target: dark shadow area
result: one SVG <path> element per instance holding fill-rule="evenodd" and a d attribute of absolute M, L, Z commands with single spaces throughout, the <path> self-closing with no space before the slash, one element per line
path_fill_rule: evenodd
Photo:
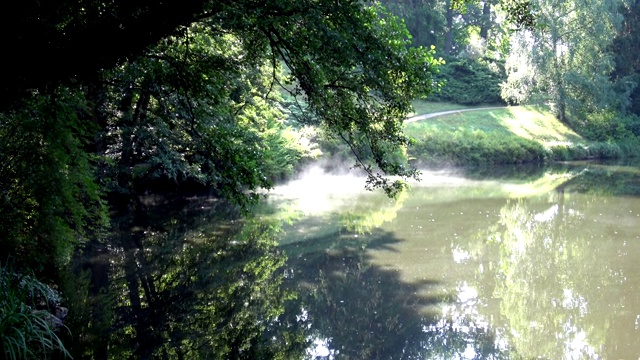
<path fill-rule="evenodd" d="M 278 321 L 286 302 L 295 297 L 293 292 L 282 288 L 284 257 L 274 240 L 279 228 L 273 224 L 240 217 L 235 209 L 227 203 L 209 198 L 179 198 L 145 197 L 119 203 L 112 218 L 114 231 L 106 244 L 90 243 L 74 262 L 76 284 L 86 281 L 85 286 L 75 286 L 76 292 L 70 291 L 70 314 L 68 324 L 74 337 L 66 341 L 75 359 L 248 359 L 301 358 L 307 345 L 302 327 Z"/>
<path fill-rule="evenodd" d="M 509 358 L 509 350 L 499 347 L 499 340 L 490 328 L 475 325 L 474 319 L 448 318 L 441 310 L 443 305 L 451 305 L 455 301 L 438 290 L 440 283 L 433 279 L 411 284 L 404 282 L 395 270 L 373 266 L 367 249 L 389 250 L 400 240 L 390 233 L 376 231 L 359 239 L 345 232 L 315 237 L 279 248 L 276 241 L 282 233 L 282 221 L 242 217 L 230 204 L 207 197 L 173 198 L 150 196 L 119 203 L 114 209 L 113 232 L 107 243 L 91 243 L 77 256 L 67 291 L 70 313 L 67 323 L 73 336 L 66 340 L 75 359 L 301 359 L 310 358 L 403 359 L 446 358 L 493 359 Z"/>
<path fill-rule="evenodd" d="M 298 308 L 289 308 L 283 316 L 292 322 L 292 317 L 304 322 L 316 344 L 314 355 L 319 358 L 372 359 L 421 359 L 438 358 L 501 359 L 510 357 L 508 350 L 501 349 L 494 333 L 489 329 L 474 325 L 474 319 L 447 319 L 442 312 L 442 305 L 452 304 L 452 300 L 437 289 L 440 284 L 437 280 L 431 279 L 409 284 L 401 280 L 397 271 L 372 265 L 367 250 L 361 247 L 345 247 L 341 249 L 321 250 L 311 252 L 295 249 L 305 244 L 291 244 L 284 249 L 287 254 L 293 254 L 288 261 L 285 284 L 299 294 L 298 303 L 288 303 Z M 389 233 L 378 232 L 372 235 L 367 244 L 367 249 L 385 249 L 399 240 Z"/>

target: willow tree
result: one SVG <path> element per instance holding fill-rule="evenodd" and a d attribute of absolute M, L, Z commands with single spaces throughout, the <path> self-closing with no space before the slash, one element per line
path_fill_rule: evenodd
<path fill-rule="evenodd" d="M 535 19 L 529 19 L 521 30 L 513 35 L 513 50 L 509 64 L 509 78 L 504 88 L 504 95 L 514 101 L 521 101 L 535 94 L 547 94 L 556 114 L 560 120 L 566 121 L 568 112 L 578 116 L 615 106 L 617 94 L 609 78 L 614 67 L 610 45 L 621 19 L 618 13 L 619 0 L 595 1 L 571 1 L 539 0 L 531 1 L 527 10 L 535 15 Z"/>

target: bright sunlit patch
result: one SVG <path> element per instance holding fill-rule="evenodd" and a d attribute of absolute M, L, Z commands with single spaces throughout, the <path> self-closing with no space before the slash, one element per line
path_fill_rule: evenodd
<path fill-rule="evenodd" d="M 565 351 L 564 349 L 565 359 L 600 359 L 601 357 L 596 351 L 594 347 L 589 344 L 586 333 L 582 330 L 580 330 L 575 326 L 567 322 L 564 326 L 565 333 L 560 336 L 558 340 L 564 342 Z"/>
<path fill-rule="evenodd" d="M 478 294 L 476 290 L 468 285 L 465 281 L 463 284 L 458 287 L 458 292 L 457 297 L 459 302 L 463 303 L 474 302 L 478 299 Z"/>
<path fill-rule="evenodd" d="M 471 256 L 469 253 L 458 246 L 457 246 L 452 249 L 452 252 L 453 258 L 456 263 L 462 263 L 471 258 Z"/>
<path fill-rule="evenodd" d="M 545 175 L 532 182 L 521 184 L 505 184 L 502 186 L 505 192 L 512 198 L 523 198 L 548 193 L 556 189 L 576 176 L 576 174 L 567 173 L 563 174 L 556 174 L 546 173 Z"/>
<path fill-rule="evenodd" d="M 365 178 L 352 173 L 339 174 L 339 175 L 326 173 L 319 167 L 312 167 L 303 173 L 295 180 L 291 181 L 284 185 L 279 186 L 269 192 L 269 197 L 277 199 L 290 199 L 295 201 L 296 206 L 296 210 L 303 212 L 306 215 L 320 215 L 329 212 L 334 211 L 350 201 L 354 197 L 365 192 Z"/>
<path fill-rule="evenodd" d="M 542 213 L 541 213 L 534 215 L 534 220 L 538 222 L 548 222 L 552 220 L 558 213 L 558 208 L 559 208 L 557 204 L 555 204 L 548 209 Z"/>
<path fill-rule="evenodd" d="M 337 351 L 330 349 L 331 338 L 325 338 L 323 339 L 319 338 L 315 338 L 313 341 L 311 346 L 307 349 L 307 353 L 310 357 L 310 359 L 324 359 L 333 360 Z"/>
<path fill-rule="evenodd" d="M 476 359 L 476 357 L 477 353 L 472 345 L 473 344 L 467 344 L 467 346 L 465 350 L 462 354 L 462 359 Z"/>
<path fill-rule="evenodd" d="M 507 116 L 500 119 L 505 126 L 513 133 L 521 137 L 532 140 L 536 140 L 549 145 L 556 143 L 570 143 L 581 140 L 581 137 L 567 126 L 559 121 L 550 112 L 538 111 L 532 107 L 510 107 L 511 116 Z"/>

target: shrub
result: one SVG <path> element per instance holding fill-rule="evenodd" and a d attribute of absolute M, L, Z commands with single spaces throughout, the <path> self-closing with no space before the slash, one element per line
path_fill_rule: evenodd
<path fill-rule="evenodd" d="M 621 120 L 625 118 L 611 111 L 601 111 L 594 113 L 588 114 L 577 130 L 586 138 L 593 141 L 604 142 L 620 140 L 634 135 L 625 125 L 625 121 Z M 636 122 L 631 121 L 628 126 L 634 128 L 636 127 Z"/>
<path fill-rule="evenodd" d="M 505 75 L 493 70 L 491 64 L 485 61 L 462 58 L 448 57 L 444 65 L 440 66 L 440 74 L 437 76 L 445 82 L 440 92 L 434 93 L 429 97 L 433 100 L 438 101 L 451 102 L 464 105 L 495 104 L 503 104 L 501 93 L 500 83 L 505 80 Z"/>
<path fill-rule="evenodd" d="M 620 121 L 626 130 L 628 132 L 637 138 L 640 138 L 640 117 L 634 114 L 630 115 L 627 115 L 620 118 Z"/>
<path fill-rule="evenodd" d="M 617 144 L 611 143 L 600 142 L 591 145 L 587 148 L 591 157 L 603 159 L 607 159 L 618 158 L 622 157 L 622 152 L 620 148 Z"/>
<path fill-rule="evenodd" d="M 40 359 L 47 358 L 55 351 L 59 351 L 65 357 L 71 357 L 56 333 L 53 315 L 48 310 L 39 309 L 43 307 L 48 308 L 50 302 L 59 302 L 59 296 L 54 290 L 30 276 L 15 274 L 10 266 L 4 266 L 0 265 L 0 343 L 6 359 L 16 360 L 21 359 Z"/>
<path fill-rule="evenodd" d="M 580 144 L 558 144 L 560 145 L 555 145 L 549 148 L 549 159 L 555 161 L 564 161 L 579 160 L 586 159 L 592 156 L 589 151 L 586 147 Z"/>

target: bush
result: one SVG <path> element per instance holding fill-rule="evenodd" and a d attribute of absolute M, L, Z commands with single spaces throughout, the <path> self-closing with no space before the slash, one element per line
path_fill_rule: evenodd
<path fill-rule="evenodd" d="M 561 144 L 550 147 L 548 151 L 549 153 L 549 159 L 555 161 L 566 161 L 587 159 L 591 156 L 589 152 L 588 148 L 580 144 Z"/>
<path fill-rule="evenodd" d="M 446 63 L 440 67 L 440 72 L 438 78 L 446 82 L 440 91 L 431 95 L 430 99 L 436 101 L 452 102 L 457 104 L 468 105 L 491 104 L 504 104 L 501 94 L 500 83 L 505 80 L 505 75 L 493 70 L 490 64 L 485 61 L 451 57 L 446 59 Z M 500 66 L 493 66 L 493 68 L 500 68 Z"/>
<path fill-rule="evenodd" d="M 546 158 L 547 152 L 542 145 L 534 141 L 520 138 L 505 137 L 498 135 L 490 135 L 481 131 L 459 130 L 451 136 L 444 137 L 440 134 L 430 134 L 417 139 L 415 145 L 409 149 L 410 156 L 420 163 L 434 165 L 438 164 L 461 165 L 508 164 L 516 164 L 528 162 L 541 162 Z"/>
<path fill-rule="evenodd" d="M 599 142 L 601 143 L 596 143 L 589 146 L 588 150 L 591 157 L 602 159 L 606 159 L 619 158 L 623 156 L 622 152 L 620 148 L 617 144 L 611 143 L 607 143 Z"/>
<path fill-rule="evenodd" d="M 632 118 L 628 118 L 611 111 L 601 111 L 594 113 L 588 114 L 585 119 L 578 127 L 578 132 L 587 139 L 600 142 L 607 142 L 621 140 L 635 135 L 631 130 L 632 129 L 640 132 L 640 123 L 639 125 L 636 118 L 635 122 Z"/>
<path fill-rule="evenodd" d="M 22 359 L 39 359 L 46 358 L 55 351 L 59 351 L 65 357 L 71 357 L 56 333 L 55 317 L 47 310 L 50 304 L 59 302 L 60 298 L 54 290 L 30 276 L 22 275 L 14 273 L 11 267 L 0 265 L 0 342 L 5 358 L 13 360 Z"/>
<path fill-rule="evenodd" d="M 628 132 L 637 138 L 640 138 L 640 117 L 634 114 L 630 115 L 628 115 L 621 117 L 620 121 L 626 130 Z"/>

